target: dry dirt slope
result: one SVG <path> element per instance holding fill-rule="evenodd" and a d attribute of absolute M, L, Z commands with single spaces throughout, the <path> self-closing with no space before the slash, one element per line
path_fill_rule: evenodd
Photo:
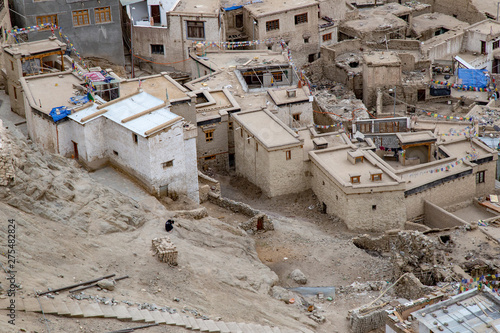
<path fill-rule="evenodd" d="M 179 309 L 186 306 L 212 318 L 220 316 L 225 321 L 241 321 L 292 327 L 298 331 L 312 322 L 294 308 L 289 308 L 268 296 L 269 288 L 277 282 L 277 276 L 258 259 L 253 240 L 240 229 L 210 217 L 199 220 L 177 219 L 175 231 L 171 236 L 179 251 L 179 267 L 172 268 L 157 261 L 150 250 L 151 239 L 165 234 L 161 223 L 172 214 L 155 200 L 137 203 L 119 193 L 94 183 L 87 173 L 67 159 L 38 151 L 21 139 L 8 132 L 1 135 L 4 143 L 8 141 L 14 157 L 16 179 L 10 186 L 0 188 L 0 243 L 1 262 L 6 265 L 7 235 L 7 220 L 16 219 L 17 261 L 16 282 L 23 286 L 18 295 L 27 296 L 35 290 L 60 287 L 111 273 L 131 276 L 119 283 L 117 289 L 106 294 L 91 289 L 88 293 L 130 301 L 154 303 Z M 19 314 L 18 323 L 27 329 L 41 331 L 44 326 L 36 316 Z M 75 322 L 71 319 L 55 319 L 51 320 L 51 332 L 64 332 Z M 103 325 L 97 320 L 79 320 L 83 331 L 101 331 Z M 12 328 L 6 324 L 6 315 L 0 314 L 0 331 L 10 332 Z M 124 326 L 109 321 L 109 329 Z M 163 328 L 149 330 L 160 332 Z M 180 302 L 174 302 L 173 298 L 179 298 Z"/>

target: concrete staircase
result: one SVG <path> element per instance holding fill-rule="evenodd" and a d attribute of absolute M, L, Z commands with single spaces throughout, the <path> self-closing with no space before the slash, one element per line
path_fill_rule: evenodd
<path fill-rule="evenodd" d="M 141 323 L 155 323 L 180 327 L 190 330 L 204 332 L 229 333 L 281 333 L 280 329 L 276 327 L 264 326 L 252 323 L 246 323 L 226 322 L 200 319 L 189 316 L 185 314 L 164 312 L 158 310 L 152 311 L 124 305 L 108 305 L 101 303 L 84 300 L 79 301 L 68 298 L 62 298 L 58 297 L 53 299 L 42 296 L 38 300 L 34 298 L 15 299 L 16 311 L 36 312 L 41 313 L 42 309 L 45 314 L 57 315 L 69 317 L 92 318 L 100 317 L 103 318 L 115 318 L 119 320 Z M 0 310 L 7 310 L 10 303 L 10 298 L 0 299 Z"/>

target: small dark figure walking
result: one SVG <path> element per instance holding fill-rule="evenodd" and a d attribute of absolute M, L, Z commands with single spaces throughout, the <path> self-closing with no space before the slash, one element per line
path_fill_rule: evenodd
<path fill-rule="evenodd" d="M 173 229 L 173 224 L 175 223 L 174 220 L 170 220 L 170 219 L 165 222 L 165 229 L 167 232 L 171 232 Z"/>

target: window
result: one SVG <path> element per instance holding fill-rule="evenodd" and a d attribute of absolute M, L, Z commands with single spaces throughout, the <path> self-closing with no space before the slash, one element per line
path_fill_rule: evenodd
<path fill-rule="evenodd" d="M 241 129 L 240 132 L 240 136 L 243 137 L 243 129 Z"/>
<path fill-rule="evenodd" d="M 11 65 L 11 70 L 14 70 L 14 65 L 13 61 L 10 61 Z"/>
<path fill-rule="evenodd" d="M 208 130 L 204 132 L 205 134 L 205 138 L 206 142 L 210 142 L 213 141 L 213 137 L 214 129 L 210 130 Z"/>
<path fill-rule="evenodd" d="M 137 134 L 133 133 L 133 140 L 135 144 L 138 144 L 138 138 Z"/>
<path fill-rule="evenodd" d="M 187 38 L 201 39 L 205 39 L 204 24 L 204 22 L 198 21 L 186 21 L 187 23 Z"/>
<path fill-rule="evenodd" d="M 308 18 L 307 13 L 302 13 L 304 14 L 295 15 L 295 25 L 302 24 L 302 23 L 306 23 L 308 22 Z"/>
<path fill-rule="evenodd" d="M 258 144 L 256 141 L 255 146 L 257 152 L 258 150 Z"/>
<path fill-rule="evenodd" d="M 324 42 L 331 40 L 332 40 L 332 33 L 329 33 L 322 36 L 323 43 Z"/>
<path fill-rule="evenodd" d="M 229 130 L 233 130 L 233 122 L 229 122 L 228 124 L 228 128 Z"/>
<path fill-rule="evenodd" d="M 350 178 L 350 182 L 353 184 L 361 183 L 360 182 L 360 177 L 361 175 L 356 173 L 352 174 L 352 173 L 349 174 Z"/>
<path fill-rule="evenodd" d="M 500 40 L 496 40 L 498 41 L 494 41 L 493 44 L 493 49 L 496 49 L 500 47 Z"/>
<path fill-rule="evenodd" d="M 72 12 L 73 20 L 73 26 L 77 27 L 78 26 L 90 25 L 89 14 L 89 10 L 87 9 L 84 10 L 80 10 L 74 11 Z"/>
<path fill-rule="evenodd" d="M 15 98 L 17 101 L 17 90 L 15 86 L 13 86 L 14 99 Z"/>
<path fill-rule="evenodd" d="M 99 7 L 94 9 L 95 17 L 95 23 L 97 24 L 111 22 L 111 14 L 110 7 Z"/>
<path fill-rule="evenodd" d="M 486 54 L 486 43 L 485 41 L 481 41 L 481 54 Z"/>
<path fill-rule="evenodd" d="M 118 156 L 119 154 L 117 151 L 113 150 L 114 155 Z"/>
<path fill-rule="evenodd" d="M 286 160 L 290 160 L 291 158 L 291 150 L 287 150 L 286 152 L 285 150 L 286 156 Z"/>
<path fill-rule="evenodd" d="M 485 181 L 485 171 L 480 171 L 476 173 L 476 182 L 477 184 L 481 183 L 484 183 Z"/>
<path fill-rule="evenodd" d="M 158 54 L 163 55 L 164 53 L 164 46 L 161 44 L 151 44 L 151 53 L 154 54 Z"/>
<path fill-rule="evenodd" d="M 377 169 L 378 170 L 372 170 L 368 173 L 370 173 L 371 180 L 374 182 L 383 180 L 382 179 L 382 174 L 381 170 Z"/>
<path fill-rule="evenodd" d="M 242 28 L 243 26 L 243 14 L 238 14 L 236 15 L 235 16 L 235 27 L 238 28 Z"/>
<path fill-rule="evenodd" d="M 37 25 L 47 24 L 47 23 L 55 25 L 59 24 L 58 23 L 56 14 L 51 15 L 37 16 L 36 19 Z M 46 30 L 51 28 L 43 28 L 45 29 L 40 29 L 42 30 Z"/>
<path fill-rule="evenodd" d="M 266 22 L 266 31 L 280 30 L 279 29 L 279 19 L 275 20 L 269 21 Z"/>
<path fill-rule="evenodd" d="M 165 169 L 173 166 L 173 160 L 169 160 L 171 161 L 163 162 L 162 165 L 163 169 Z"/>
<path fill-rule="evenodd" d="M 304 38 L 304 42 L 305 44 L 309 43 L 309 38 L 307 37 L 308 38 Z"/>
<path fill-rule="evenodd" d="M 273 80 L 276 82 L 282 82 L 283 80 L 283 74 L 280 72 L 274 72 L 273 74 L 272 72 L 273 78 Z"/>
<path fill-rule="evenodd" d="M 293 119 L 293 120 L 298 121 L 300 121 L 300 113 L 297 113 L 292 115 Z"/>
<path fill-rule="evenodd" d="M 205 162 L 206 161 L 210 160 L 214 160 L 216 159 L 216 155 L 212 155 L 204 157 Z"/>
<path fill-rule="evenodd" d="M 372 209 L 373 211 L 377 209 L 377 206 L 376 205 L 372 205 Z"/>

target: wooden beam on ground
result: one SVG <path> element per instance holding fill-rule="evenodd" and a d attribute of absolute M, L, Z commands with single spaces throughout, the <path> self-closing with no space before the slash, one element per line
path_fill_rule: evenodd
<path fill-rule="evenodd" d="M 99 278 L 84 282 L 76 284 L 69 286 L 43 292 L 38 294 L 38 296 L 41 296 L 49 293 L 53 293 L 70 289 L 80 286 L 90 284 L 105 279 L 112 277 L 113 277 L 117 274 L 109 274 L 111 275 L 104 276 Z"/>

